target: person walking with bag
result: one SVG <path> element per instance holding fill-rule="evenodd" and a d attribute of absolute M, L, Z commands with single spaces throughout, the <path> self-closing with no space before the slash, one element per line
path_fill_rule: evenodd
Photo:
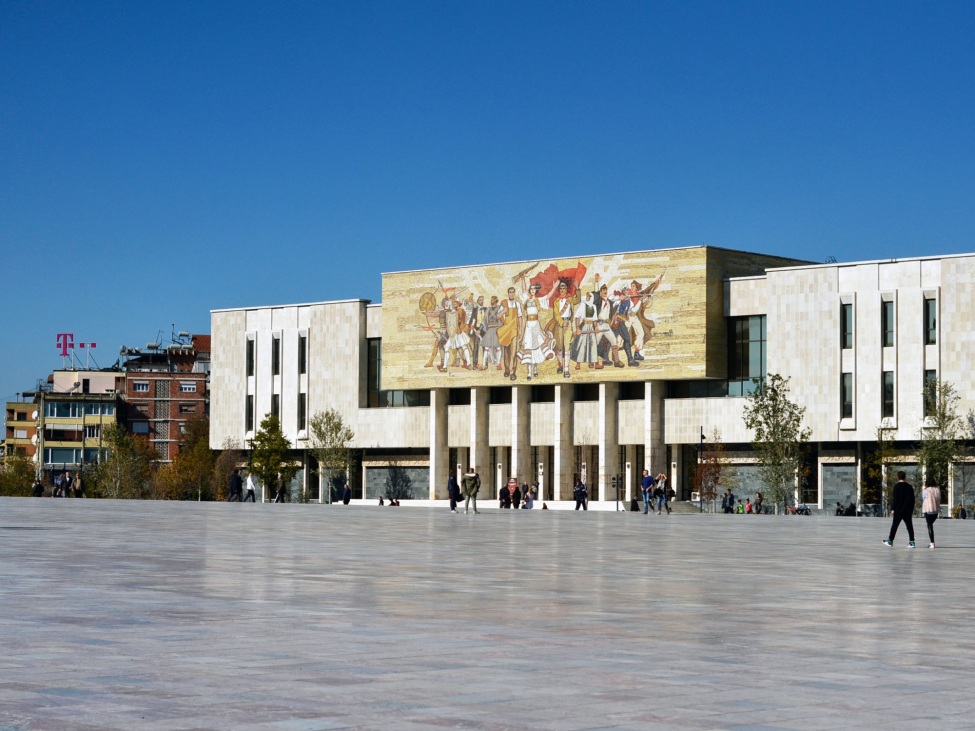
<path fill-rule="evenodd" d="M 925 487 L 922 494 L 922 511 L 924 515 L 930 541 L 929 548 L 933 549 L 936 547 L 933 527 L 935 520 L 939 517 L 941 505 L 941 489 L 935 482 L 933 476 L 928 476 L 925 482 Z"/>

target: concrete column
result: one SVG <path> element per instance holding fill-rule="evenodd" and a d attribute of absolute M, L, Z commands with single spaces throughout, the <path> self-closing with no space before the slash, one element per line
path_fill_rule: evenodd
<path fill-rule="evenodd" d="M 507 477 L 517 477 L 519 485 L 525 482 L 529 483 L 533 480 L 534 469 L 530 462 L 531 454 L 529 445 L 531 404 L 530 399 L 530 386 L 516 385 L 512 387 L 511 430 L 511 462 Z"/>
<path fill-rule="evenodd" d="M 463 469 L 469 467 L 475 467 L 481 476 L 483 487 L 487 487 L 489 482 L 485 475 L 491 475 L 494 467 L 488 463 L 489 455 L 489 389 L 484 387 L 475 387 L 471 389 L 470 426 L 470 443 L 468 451 L 468 464 L 464 464 Z"/>
<path fill-rule="evenodd" d="M 616 495 L 612 487 L 612 477 L 619 473 L 618 422 L 618 383 L 614 382 L 599 383 L 598 431 L 597 438 L 599 472 L 598 479 L 598 500 L 603 501 L 615 501 Z M 596 498 L 597 489 L 590 485 L 590 496 Z"/>
<path fill-rule="evenodd" d="M 547 477 L 551 481 L 553 500 L 567 500 L 571 498 L 572 484 L 572 468 L 574 447 L 572 438 L 573 428 L 573 386 L 568 384 L 556 384 L 555 389 L 555 438 L 553 463 L 549 468 Z"/>
<path fill-rule="evenodd" d="M 447 443 L 448 403 L 448 389 L 431 389 L 430 396 L 430 474 L 429 499 L 437 499 L 439 492 L 441 497 L 446 497 L 446 485 L 450 470 L 449 464 L 449 451 Z"/>
<path fill-rule="evenodd" d="M 654 477 L 661 472 L 671 473 L 671 466 L 666 463 L 666 447 L 664 439 L 664 409 L 663 404 L 666 384 L 662 382 L 647 381 L 645 385 L 645 465 L 635 466 L 638 470 L 637 474 L 641 475 L 644 468 L 649 469 Z M 669 486 L 676 487 L 677 482 L 670 482 Z M 673 480 L 677 476 L 671 475 L 669 479 Z"/>

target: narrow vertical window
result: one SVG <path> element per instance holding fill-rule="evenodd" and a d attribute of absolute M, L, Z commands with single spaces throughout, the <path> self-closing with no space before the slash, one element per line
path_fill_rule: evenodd
<path fill-rule="evenodd" d="M 254 396 L 249 394 L 246 398 L 245 417 L 245 431 L 254 431 Z"/>
<path fill-rule="evenodd" d="M 280 394 L 272 394 L 271 401 L 271 412 L 272 416 L 276 417 L 280 417 Z"/>
<path fill-rule="evenodd" d="M 894 385 L 894 375 L 893 371 L 885 371 L 883 374 L 883 391 L 882 418 L 890 418 L 894 417 L 895 392 Z"/>
<path fill-rule="evenodd" d="M 894 301 L 884 301 L 882 304 L 881 318 L 882 338 L 882 347 L 893 347 L 894 343 L 894 329 L 895 325 L 894 314 Z"/>
<path fill-rule="evenodd" d="M 280 375 L 281 361 L 281 339 L 278 337 L 272 337 L 272 375 L 276 376 Z"/>
<path fill-rule="evenodd" d="M 852 418 L 853 414 L 853 373 L 843 373 L 842 377 L 841 400 L 842 418 Z"/>
<path fill-rule="evenodd" d="M 933 345 L 937 343 L 937 301 L 932 298 L 925 298 L 923 311 L 925 332 L 924 341 L 925 345 Z"/>
<path fill-rule="evenodd" d="M 853 304 L 841 304 L 841 349 L 851 349 L 853 346 Z"/>
<path fill-rule="evenodd" d="M 307 372 L 307 335 L 299 335 L 298 340 L 298 372 L 300 376 Z"/>
<path fill-rule="evenodd" d="M 937 403 L 937 383 L 938 379 L 936 370 L 924 370 L 923 406 L 925 417 L 930 417 L 935 415 Z"/>
<path fill-rule="evenodd" d="M 299 393 L 297 403 L 297 427 L 298 431 L 302 431 L 307 428 L 306 413 L 306 403 L 307 395 L 304 393 Z"/>
<path fill-rule="evenodd" d="M 253 376 L 255 369 L 255 343 L 253 339 L 248 339 L 246 342 L 246 376 Z"/>

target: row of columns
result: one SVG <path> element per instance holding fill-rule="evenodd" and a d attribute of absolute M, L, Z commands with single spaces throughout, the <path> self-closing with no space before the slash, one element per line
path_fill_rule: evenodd
<path fill-rule="evenodd" d="M 510 464 L 504 466 L 505 478 L 515 476 L 528 484 L 538 479 L 546 495 L 548 485 L 555 485 L 555 499 L 570 499 L 571 495 L 559 494 L 559 487 L 571 489 L 574 474 L 575 436 L 573 385 L 556 384 L 554 405 L 555 437 L 552 447 L 552 465 L 546 464 L 547 458 L 540 465 L 531 463 L 531 387 L 527 385 L 512 385 L 510 443 L 498 446 L 510 447 Z M 616 500 L 611 483 L 613 475 L 626 474 L 626 499 L 630 498 L 645 465 L 633 464 L 637 445 L 628 445 L 626 461 L 630 463 L 630 474 L 625 473 L 626 464 L 620 464 L 619 435 L 619 384 L 615 382 L 600 383 L 596 430 L 588 446 L 596 447 L 597 469 L 589 471 L 598 473 L 597 482 L 588 484 L 591 500 Z M 448 442 L 448 389 L 432 389 L 430 399 L 430 498 L 441 497 L 449 475 L 456 466 L 450 464 Z M 489 462 L 489 388 L 472 387 L 470 402 L 470 442 L 462 469 L 475 465 L 487 485 L 486 476 L 498 468 Z M 646 381 L 643 405 L 643 443 L 645 464 L 651 469 L 660 466 L 670 472 L 669 466 L 665 465 L 666 452 L 663 431 L 663 383 Z"/>

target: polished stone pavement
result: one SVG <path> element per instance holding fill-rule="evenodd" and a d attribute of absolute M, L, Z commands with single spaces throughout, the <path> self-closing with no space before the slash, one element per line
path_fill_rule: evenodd
<path fill-rule="evenodd" d="M 600 512 L 483 510 L 481 515 L 450 514 L 445 508 L 140 502 L 0 498 L 0 729 L 248 730 L 411 729 L 588 729 L 969 729 L 975 726 L 972 563 L 975 556 L 975 521 L 938 521 L 939 548 L 928 550 L 922 521 L 917 521 L 919 549 L 908 551 L 903 526 L 893 549 L 881 545 L 888 521 L 870 518 L 676 515 Z"/>

